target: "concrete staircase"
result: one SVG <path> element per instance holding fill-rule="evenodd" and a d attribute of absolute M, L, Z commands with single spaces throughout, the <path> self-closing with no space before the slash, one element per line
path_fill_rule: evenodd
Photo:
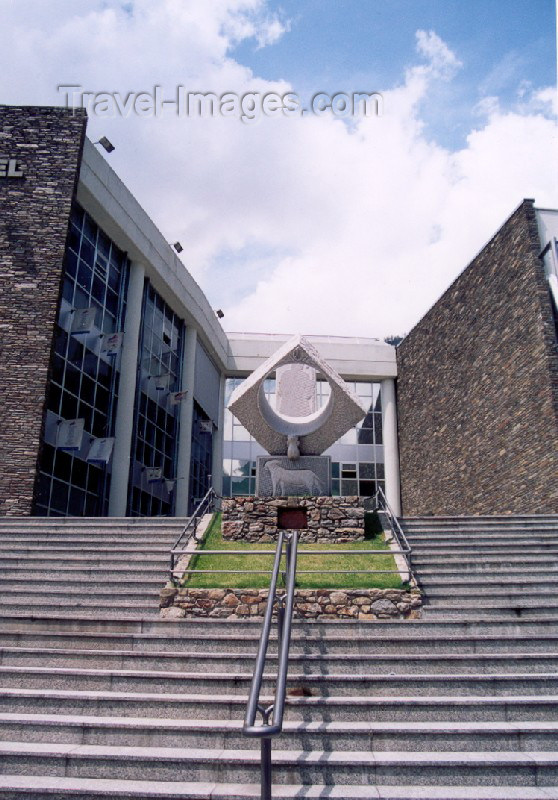
<path fill-rule="evenodd" d="M 406 520 L 404 524 L 416 553 L 417 571 L 428 595 L 424 619 L 410 622 L 294 623 L 290 690 L 283 736 L 274 741 L 274 798 L 383 798 L 387 800 L 539 800 L 558 797 L 558 630 L 552 604 L 558 569 L 558 518 L 533 517 L 498 520 Z M 167 521 L 11 520 L 0 523 L 0 559 L 22 574 L 1 577 L 3 601 L 19 588 L 21 603 L 2 603 L 0 623 L 0 798 L 71 800 L 160 798 L 245 800 L 259 797 L 259 744 L 240 735 L 260 625 L 252 622 L 160 620 L 156 615 L 157 592 L 163 583 L 167 561 L 158 551 L 171 540 Z M 135 559 L 129 549 L 141 540 L 146 558 Z M 495 553 L 488 569 L 479 547 Z M 40 543 L 42 557 L 31 555 L 30 544 Z M 130 589 L 137 611 L 127 606 Z M 271 700 L 272 679 L 263 687 Z M 93 605 L 83 605 L 85 587 Z"/>
<path fill-rule="evenodd" d="M 161 588 L 168 576 L 170 548 L 186 524 L 186 519 L 156 518 L 152 519 L 50 518 L 29 517 L 20 519 L 0 518 L 0 602 L 4 611 L 12 610 L 18 613 L 47 613 L 81 615 L 158 616 L 158 599 Z"/>

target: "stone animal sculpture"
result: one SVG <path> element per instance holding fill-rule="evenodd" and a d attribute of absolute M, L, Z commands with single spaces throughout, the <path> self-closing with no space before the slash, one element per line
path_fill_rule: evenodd
<path fill-rule="evenodd" d="M 271 460 L 266 462 L 265 466 L 269 471 L 272 483 L 273 496 L 282 496 L 293 494 L 293 495 L 302 493 L 315 496 L 324 494 L 324 489 L 319 479 L 313 471 L 307 469 L 293 470 L 288 470 L 281 466 L 281 462 L 276 460 Z"/>

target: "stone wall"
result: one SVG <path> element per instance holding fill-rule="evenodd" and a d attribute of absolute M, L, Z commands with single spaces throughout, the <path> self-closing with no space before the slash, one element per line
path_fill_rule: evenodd
<path fill-rule="evenodd" d="M 549 291 L 539 256 L 541 247 L 532 200 L 525 201 L 398 347 L 398 405 L 402 503 L 404 515 L 528 513 L 558 513 L 558 353 Z"/>
<path fill-rule="evenodd" d="M 222 531 L 224 539 L 252 542 L 273 541 L 277 535 L 277 509 L 290 507 L 305 508 L 307 512 L 308 529 L 298 531 L 301 542 L 344 542 L 364 539 L 364 509 L 361 497 L 349 497 L 307 497 L 285 498 L 236 497 L 224 499 L 222 507 Z"/>
<path fill-rule="evenodd" d="M 295 590 L 294 618 L 316 620 L 339 619 L 370 620 L 415 619 L 419 617 L 422 603 L 419 590 L 415 588 L 410 591 L 391 589 L 354 589 L 349 590 L 321 589 Z M 161 594 L 161 615 L 167 618 L 178 618 L 189 616 L 229 619 L 263 618 L 268 595 L 268 589 L 184 589 L 164 589 Z"/>
<path fill-rule="evenodd" d="M 61 286 L 62 265 L 68 228 L 69 215 L 78 177 L 85 131 L 85 112 L 59 108 L 13 107 L 0 106 L 0 158 L 16 158 L 23 169 L 23 178 L 0 176 L 0 267 L 2 286 L 0 297 L 0 384 L 2 391 L 0 410 L 0 515 L 29 515 L 32 511 L 34 485 L 42 430 L 52 342 Z"/>

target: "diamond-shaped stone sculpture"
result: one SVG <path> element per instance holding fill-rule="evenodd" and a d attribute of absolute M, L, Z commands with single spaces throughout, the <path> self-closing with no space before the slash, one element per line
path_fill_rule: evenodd
<path fill-rule="evenodd" d="M 316 349 L 304 337 L 297 335 L 287 342 L 259 367 L 236 389 L 231 397 L 228 408 L 263 448 L 271 455 L 285 455 L 287 451 L 289 437 L 299 437 L 298 445 L 301 455 L 320 455 L 365 416 L 366 412 L 356 396 L 333 368 L 324 361 Z M 287 364 L 304 364 L 320 373 L 328 381 L 331 391 L 329 399 L 323 407 L 304 417 L 285 416 L 272 409 L 265 395 L 264 382 L 270 373 Z M 291 391 L 297 392 L 297 385 L 294 380 Z M 290 407 L 296 407 L 296 403 L 291 403 Z"/>

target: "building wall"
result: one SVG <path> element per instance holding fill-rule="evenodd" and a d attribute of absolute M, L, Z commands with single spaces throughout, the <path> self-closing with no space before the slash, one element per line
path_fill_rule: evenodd
<path fill-rule="evenodd" d="M 404 515 L 531 513 L 558 513 L 558 356 L 550 296 L 539 255 L 541 248 L 533 202 L 526 199 L 499 231 L 400 345 L 397 351 L 398 371 L 398 400 L 402 503 Z"/>
<path fill-rule="evenodd" d="M 2 390 L 0 412 L 0 515 L 31 514 L 32 507 L 53 333 L 59 300 L 62 264 L 72 199 L 75 193 L 85 130 L 85 115 L 58 108 L 24 108 L 0 106 L 0 158 L 17 158 L 23 168 L 24 178 L 0 177 L 0 384 Z"/>

